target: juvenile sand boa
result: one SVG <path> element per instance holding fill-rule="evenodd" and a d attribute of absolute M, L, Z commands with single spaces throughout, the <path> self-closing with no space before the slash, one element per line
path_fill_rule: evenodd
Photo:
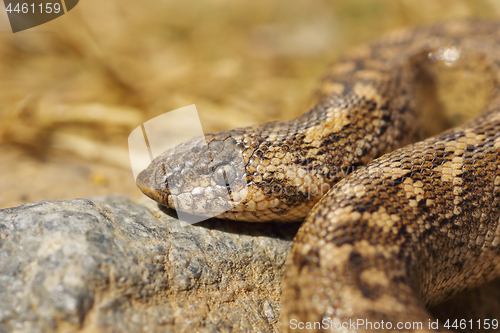
<path fill-rule="evenodd" d="M 284 330 L 290 327 L 290 322 L 320 322 L 326 318 L 342 323 L 360 319 L 376 322 L 423 322 L 423 331 L 437 331 L 428 329 L 428 320 L 432 317 L 426 309 L 465 289 L 482 284 L 498 276 L 500 272 L 500 171 L 499 167 L 500 131 L 500 23 L 467 21 L 428 26 L 392 34 L 373 44 L 357 48 L 329 69 L 319 89 L 319 101 L 310 112 L 293 120 L 207 135 L 208 150 L 198 138 L 158 157 L 137 179 L 137 184 L 146 195 L 169 207 L 176 204 L 184 211 L 198 214 L 222 207 L 230 209 L 220 217 L 236 220 L 257 221 L 306 219 L 295 239 L 284 280 L 282 300 L 282 321 Z M 429 139 L 397 149 L 431 134 L 469 114 L 471 109 L 482 109 L 479 116 Z M 236 206 L 216 195 L 231 184 L 233 198 L 246 198 Z M 235 151 L 242 151 L 245 171 L 234 164 Z M 344 178 L 345 172 L 354 171 Z"/>

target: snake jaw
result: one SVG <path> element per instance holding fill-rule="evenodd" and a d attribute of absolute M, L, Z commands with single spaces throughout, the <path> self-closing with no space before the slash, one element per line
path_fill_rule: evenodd
<path fill-rule="evenodd" d="M 170 208 L 175 208 L 168 204 L 167 198 L 171 195 L 168 192 L 168 187 L 162 188 L 156 184 L 154 174 L 149 167 L 139 173 L 136 180 L 136 184 L 143 194 L 155 201 L 160 203 Z"/>

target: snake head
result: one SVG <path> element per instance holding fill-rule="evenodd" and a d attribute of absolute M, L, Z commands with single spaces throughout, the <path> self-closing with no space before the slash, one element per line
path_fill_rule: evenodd
<path fill-rule="evenodd" d="M 165 206 L 185 213 L 207 217 L 213 217 L 221 214 L 231 209 L 246 196 L 246 173 L 241 150 L 236 140 L 225 132 L 195 138 L 163 153 L 154 159 L 147 168 L 140 173 L 136 180 L 136 184 L 145 195 Z"/>

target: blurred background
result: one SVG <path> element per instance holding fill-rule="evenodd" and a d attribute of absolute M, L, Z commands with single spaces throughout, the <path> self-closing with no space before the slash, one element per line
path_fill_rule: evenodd
<path fill-rule="evenodd" d="M 0 209 L 34 201 L 84 197 L 119 193 L 137 197 L 141 196 L 134 183 L 128 155 L 127 138 L 131 131 L 145 121 L 163 113 L 191 104 L 196 104 L 204 131 L 209 132 L 287 118 L 303 113 L 311 105 L 313 93 L 326 66 L 350 47 L 371 40 L 392 29 L 464 17 L 500 18 L 500 1 L 494 0 L 269 0 L 265 1 L 235 0 L 190 1 L 170 0 L 139 1 L 129 0 L 82 0 L 72 11 L 53 21 L 13 35 L 2 4 L 0 11 Z"/>

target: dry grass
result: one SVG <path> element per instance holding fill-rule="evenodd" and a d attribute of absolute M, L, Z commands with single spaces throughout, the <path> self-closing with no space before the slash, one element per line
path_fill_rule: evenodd
<path fill-rule="evenodd" d="M 232 1 L 224 0 L 186 2 L 180 1 L 85 0 L 67 14 L 51 22 L 18 34 L 11 34 L 5 12 L 0 15 L 0 154 L 0 207 L 8 207 L 30 201 L 87 196 L 118 192 L 138 195 L 130 172 L 127 151 L 127 138 L 132 129 L 154 116 L 195 102 L 206 132 L 290 117 L 304 111 L 308 105 L 317 81 L 326 65 L 348 47 L 375 37 L 393 28 L 460 17 L 500 17 L 500 6 L 497 1 L 422 0 L 379 0 L 341 1 L 309 0 Z"/>

